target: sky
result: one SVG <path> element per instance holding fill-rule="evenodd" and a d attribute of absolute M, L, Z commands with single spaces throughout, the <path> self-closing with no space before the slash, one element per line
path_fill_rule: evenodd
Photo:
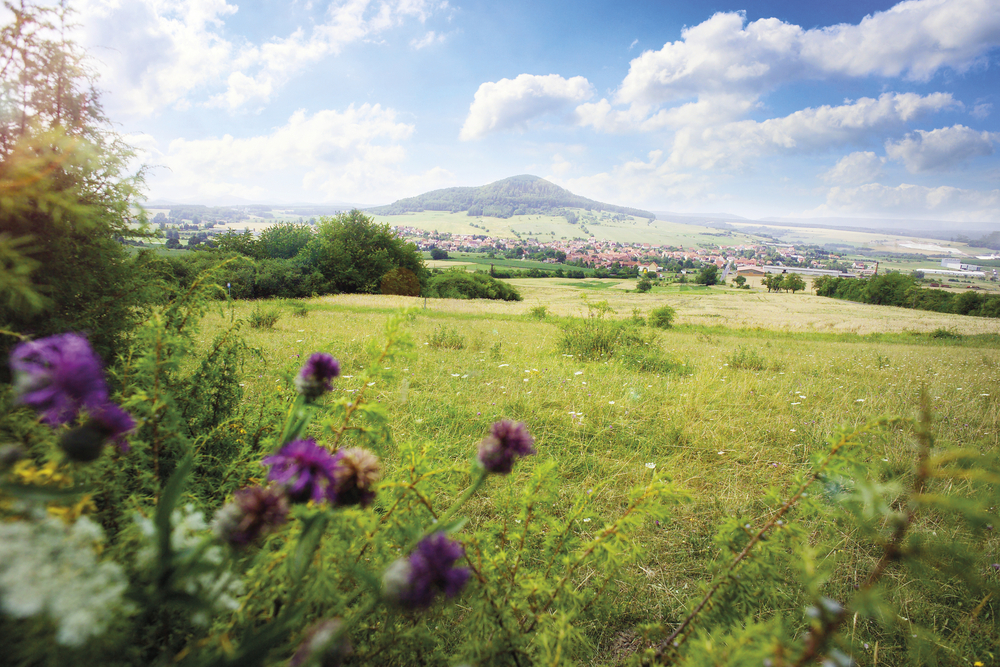
<path fill-rule="evenodd" d="M 238 202 L 382 204 L 442 187 L 477 186 L 519 174 L 536 174 L 585 197 L 614 204 L 687 214 L 726 212 L 747 217 L 862 217 L 1000 222 L 1000 0 L 836 0 L 573 1 L 503 0 L 79 0 L 77 38 L 94 60 L 106 111 L 152 169 L 147 178 L 149 199 L 209 204 Z"/>

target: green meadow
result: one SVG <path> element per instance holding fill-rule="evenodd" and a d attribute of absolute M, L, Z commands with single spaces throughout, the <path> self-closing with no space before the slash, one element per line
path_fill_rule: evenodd
<path fill-rule="evenodd" d="M 514 281 L 526 299 L 519 303 L 429 300 L 346 294 L 306 301 L 306 314 L 292 302 L 269 302 L 281 315 L 273 329 L 243 329 L 249 345 L 260 352 L 247 358 L 243 368 L 244 400 L 252 402 L 289 383 L 310 352 L 329 351 L 344 365 L 334 391 L 350 394 L 362 389 L 357 380 L 366 364 L 365 343 L 378 338 L 387 318 L 404 306 L 414 309 L 408 329 L 418 355 L 394 369 L 393 381 L 366 389 L 388 412 L 394 442 L 431 443 L 431 454 L 445 462 L 468 460 L 492 423 L 503 418 L 524 421 L 536 439 L 537 456 L 526 459 L 489 494 L 472 499 L 474 522 L 513 520 L 513 496 L 535 468 L 551 460 L 566 495 L 592 490 L 594 498 L 579 527 L 585 533 L 615 519 L 627 502 L 627 490 L 658 475 L 671 478 L 690 498 L 673 509 L 668 520 L 643 526 L 635 538 L 641 561 L 609 587 L 614 615 L 588 631 L 600 648 L 593 664 L 618 664 L 646 644 L 633 631 L 638 622 L 675 623 L 702 592 L 709 572 L 726 558 L 713 537 L 722 522 L 736 518 L 757 528 L 772 511 L 764 498 L 766 488 L 785 490 L 828 448 L 827 439 L 843 425 L 858 426 L 883 415 L 915 417 L 922 390 L 931 401 L 936 448 L 969 448 L 991 455 L 997 452 L 1000 409 L 1000 330 L 995 321 L 894 309 L 884 320 L 878 308 L 802 295 L 746 294 L 724 288 L 672 289 L 639 296 L 617 281 Z M 907 649 L 909 626 L 934 626 L 948 642 L 946 664 L 971 664 L 998 645 L 991 623 L 995 607 L 958 582 L 925 584 L 904 570 L 890 569 L 885 578 L 901 617 L 892 629 L 857 616 L 843 631 L 843 645 L 860 665 L 915 664 Z M 616 318 L 644 317 L 656 305 L 670 304 L 678 313 L 675 327 L 656 332 L 653 344 L 675 363 L 670 370 L 640 372 L 614 358 L 584 362 L 562 349 L 562 324 L 594 314 L 587 304 L 607 298 Z M 833 548 L 824 542 L 815 558 L 829 573 L 823 595 L 842 600 L 850 596 L 861 575 L 872 568 L 879 555 L 850 527 L 834 528 L 789 515 L 805 523 L 805 533 L 822 528 L 839 536 Z M 914 432 L 894 425 L 874 431 L 863 439 L 865 465 L 874 479 L 906 478 L 915 461 Z M 207 344 L 216 332 L 251 313 L 253 302 L 223 304 L 205 318 L 201 339 Z M 1000 540 L 993 536 L 978 545 L 981 568 L 997 560 Z M 926 535 L 941 529 L 940 516 L 930 513 L 916 518 L 912 532 Z M 829 308 L 854 327 L 829 326 Z M 722 314 L 763 313 L 751 322 Z M 959 483 L 954 494 L 973 493 L 971 483 Z"/>
<path fill-rule="evenodd" d="M 470 217 L 465 212 L 429 211 L 389 216 L 373 216 L 376 221 L 394 226 L 409 226 L 424 230 L 461 235 L 485 234 L 496 237 L 547 240 L 584 240 L 592 237 L 606 241 L 684 247 L 751 244 L 760 242 L 759 238 L 736 232 L 659 220 L 650 221 L 625 215 L 626 220 L 614 220 L 611 213 L 573 209 L 580 219 L 576 224 L 571 224 L 562 216 L 529 215 L 515 216 L 507 219 L 484 217 Z"/>

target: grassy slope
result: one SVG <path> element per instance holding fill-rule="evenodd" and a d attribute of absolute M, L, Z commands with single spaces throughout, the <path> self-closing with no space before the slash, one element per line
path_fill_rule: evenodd
<path fill-rule="evenodd" d="M 524 303 L 429 301 L 411 326 L 419 357 L 400 368 L 398 383 L 378 388 L 377 400 L 389 406 L 395 440 L 432 441 L 443 460 L 466 459 L 496 419 L 525 420 L 537 439 L 538 454 L 507 480 L 498 480 L 474 503 L 477 519 L 504 517 L 510 511 L 506 502 L 528 470 L 543 459 L 554 459 L 567 488 L 593 488 L 598 495 L 590 526 L 599 526 L 618 512 L 629 488 L 652 475 L 647 463 L 676 480 L 693 495 L 667 525 L 646 527 L 639 537 L 649 556 L 631 581 L 620 581 L 616 593 L 620 616 L 593 630 L 602 646 L 610 645 L 619 631 L 644 618 L 674 617 L 695 591 L 714 552 L 710 542 L 719 519 L 736 514 L 760 521 L 760 492 L 766 485 L 783 485 L 820 450 L 837 425 L 861 423 L 880 414 L 913 415 L 920 388 L 926 385 L 933 400 L 939 442 L 996 451 L 1000 424 L 998 322 L 944 315 L 940 324 L 982 337 L 942 341 L 907 333 L 939 324 L 930 314 L 823 300 L 806 295 L 745 294 L 722 288 L 674 289 L 648 295 L 627 294 L 614 281 L 587 281 L 605 288 L 590 292 L 591 299 L 608 298 L 624 316 L 634 303 L 642 312 L 661 302 L 677 308 L 681 327 L 660 334 L 660 345 L 686 363 L 687 374 L 671 376 L 635 372 L 613 363 L 583 363 L 560 353 L 558 324 L 524 317 L 531 306 L 544 303 L 552 312 L 580 314 L 582 289 L 541 281 L 518 281 Z M 288 383 L 308 352 L 331 351 L 345 366 L 336 391 L 352 391 L 365 342 L 378 334 L 387 315 L 400 305 L 423 306 L 422 299 L 345 295 L 312 300 L 308 317 L 295 319 L 287 308 L 274 331 L 244 330 L 266 360 L 247 362 L 245 383 L 250 401 L 260 386 Z M 886 431 L 868 440 L 873 474 L 905 471 L 913 458 L 911 440 L 901 432 Z M 909 613 L 926 621 L 930 614 L 952 618 L 954 601 L 944 590 Z M 767 359 L 766 371 L 736 370 L 727 363 L 740 346 Z M 462 350 L 435 349 L 426 343 L 440 327 L 455 329 L 467 343 Z M 246 317 L 251 304 L 241 303 L 208 316 L 205 339 L 232 317 Z M 886 664 L 901 664 L 902 648 L 883 643 L 879 658 Z M 860 622 L 856 645 L 876 638 Z M 927 593 L 910 583 L 901 593 L 906 599 Z M 836 571 L 871 565 L 846 558 Z M 829 589 L 834 598 L 846 579 L 835 579 Z M 709 324 L 763 327 L 738 329 Z"/>

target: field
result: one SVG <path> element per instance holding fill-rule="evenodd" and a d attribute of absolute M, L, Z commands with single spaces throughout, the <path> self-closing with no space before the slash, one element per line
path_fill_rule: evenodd
<path fill-rule="evenodd" d="M 841 425 L 859 425 L 880 415 L 914 416 L 923 386 L 931 399 L 938 445 L 996 453 L 1000 423 L 1000 327 L 996 321 L 853 304 L 805 295 L 768 294 L 680 285 L 641 295 L 624 291 L 631 285 L 614 281 L 513 280 L 526 299 L 518 304 L 355 295 L 324 297 L 308 301 L 308 315 L 294 318 L 290 307 L 274 302 L 283 315 L 273 330 L 244 329 L 249 343 L 263 354 L 244 368 L 246 400 L 253 401 L 276 384 L 286 385 L 307 354 L 321 349 L 339 357 L 345 369 L 334 391 L 355 393 L 365 343 L 378 335 L 387 316 L 403 305 L 417 309 L 409 328 L 418 356 L 398 369 L 396 381 L 370 389 L 389 412 L 394 442 L 433 442 L 433 453 L 444 461 L 465 461 L 493 422 L 504 417 L 526 422 L 539 451 L 489 495 L 474 501 L 475 520 L 508 520 L 504 503 L 535 466 L 554 460 L 566 493 L 591 488 L 597 497 L 583 521 L 597 527 L 620 512 L 628 488 L 649 480 L 654 470 L 675 480 L 690 497 L 663 525 L 647 525 L 638 536 L 645 555 L 638 569 L 612 586 L 617 615 L 592 631 L 600 648 L 594 664 L 615 664 L 636 646 L 631 623 L 675 619 L 692 600 L 717 554 L 712 537 L 721 522 L 732 516 L 758 526 L 768 513 L 761 496 L 766 486 L 784 487 L 826 447 L 825 440 Z M 657 345 L 679 362 L 678 373 L 638 372 L 614 361 L 584 362 L 564 353 L 558 316 L 587 315 L 584 294 L 591 303 L 606 299 L 621 318 L 666 303 L 678 310 L 677 327 L 658 334 Z M 996 637 L 977 636 L 969 610 L 978 603 L 959 582 L 931 589 L 893 569 L 896 599 L 913 623 L 944 624 L 961 657 L 955 664 L 970 664 Z M 908 664 L 905 635 L 856 619 L 846 647 L 858 664 Z M 872 476 L 902 475 L 914 462 L 912 435 L 892 427 L 870 436 L 865 443 Z M 833 572 L 824 594 L 843 600 L 858 570 L 872 567 L 871 555 L 852 546 L 853 533 L 846 531 L 838 552 L 817 555 Z M 205 319 L 205 338 L 250 311 L 251 303 L 224 305 Z M 440 332 L 452 332 L 464 344 L 460 350 L 430 345 Z M 1000 544 L 993 538 L 981 546 L 987 563 Z M 937 524 L 923 520 L 914 530 L 930 533 Z M 542 320 L 528 315 L 539 305 L 548 309 Z"/>
<path fill-rule="evenodd" d="M 464 212 L 426 211 L 396 216 L 374 216 L 376 221 L 394 226 L 409 226 L 429 231 L 464 235 L 485 234 L 496 237 L 511 238 L 519 235 L 522 239 L 532 238 L 540 241 L 584 239 L 592 237 L 602 240 L 627 243 L 646 243 L 687 248 L 708 245 L 734 245 L 759 243 L 760 239 L 743 234 L 704 227 L 657 220 L 650 222 L 645 219 L 628 217 L 626 221 L 615 221 L 609 213 L 574 210 L 580 217 L 578 224 L 570 224 L 563 216 L 546 216 L 540 215 L 514 216 L 508 219 L 469 216 Z"/>

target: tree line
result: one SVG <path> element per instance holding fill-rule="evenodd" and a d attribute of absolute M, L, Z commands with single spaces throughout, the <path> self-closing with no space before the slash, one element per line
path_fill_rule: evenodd
<path fill-rule="evenodd" d="M 812 281 L 817 295 L 879 305 L 887 305 L 945 313 L 995 318 L 1000 316 L 1000 294 L 986 294 L 972 289 L 957 293 L 946 290 L 921 288 L 914 277 L 896 272 L 866 278 L 852 279 L 821 275 Z"/>

